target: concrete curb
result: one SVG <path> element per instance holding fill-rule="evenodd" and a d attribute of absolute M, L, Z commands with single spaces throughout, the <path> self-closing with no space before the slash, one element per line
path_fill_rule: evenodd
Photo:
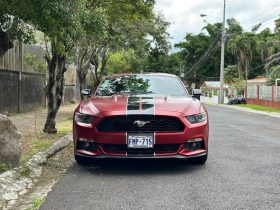
<path fill-rule="evenodd" d="M 42 174 L 43 164 L 47 162 L 47 159 L 53 155 L 60 150 L 64 148 L 70 144 L 72 140 L 72 132 L 63 137 L 46 149 L 31 157 L 25 165 L 13 169 L 5 172 L 0 175 L 0 209 L 7 209 L 15 203 L 19 196 L 24 195 L 30 187 L 31 188 L 37 182 L 38 177 Z"/>
<path fill-rule="evenodd" d="M 263 111 L 254 110 L 249 108 L 235 106 L 233 105 L 217 105 L 215 106 L 220 106 L 222 107 L 234 109 L 248 112 L 258 114 L 267 115 L 273 117 L 280 118 L 280 113 L 269 112 Z"/>

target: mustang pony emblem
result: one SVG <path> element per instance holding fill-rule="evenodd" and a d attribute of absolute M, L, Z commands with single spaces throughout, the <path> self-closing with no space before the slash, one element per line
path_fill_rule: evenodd
<path fill-rule="evenodd" d="M 136 122 L 135 120 L 133 124 L 135 124 L 139 127 L 141 128 L 142 127 L 147 124 L 152 123 L 149 121 L 143 121 L 137 120 Z"/>

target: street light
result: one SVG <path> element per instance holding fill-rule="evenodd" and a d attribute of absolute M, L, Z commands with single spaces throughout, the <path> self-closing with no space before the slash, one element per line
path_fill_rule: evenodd
<path fill-rule="evenodd" d="M 200 17 L 207 17 L 216 18 L 217 20 L 217 16 L 216 16 L 205 14 L 202 13 L 201 15 L 200 13 Z"/>
<path fill-rule="evenodd" d="M 206 17 L 208 15 L 204 14 L 200 14 L 200 17 Z"/>

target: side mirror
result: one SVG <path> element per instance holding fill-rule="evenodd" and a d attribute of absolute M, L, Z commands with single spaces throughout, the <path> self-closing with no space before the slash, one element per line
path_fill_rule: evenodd
<path fill-rule="evenodd" d="M 83 89 L 81 92 L 81 94 L 83 98 L 86 97 L 90 97 L 91 95 L 91 89 Z"/>
<path fill-rule="evenodd" d="M 202 95 L 202 90 L 200 89 L 194 89 L 193 88 L 192 93 L 193 98 L 197 98 L 196 99 L 200 100 L 200 96 Z"/>

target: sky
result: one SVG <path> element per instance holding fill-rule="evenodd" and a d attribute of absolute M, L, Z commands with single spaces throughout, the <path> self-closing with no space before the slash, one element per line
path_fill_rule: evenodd
<path fill-rule="evenodd" d="M 170 34 L 171 38 L 170 40 L 172 44 L 182 41 L 187 33 L 192 33 L 196 34 L 202 32 L 201 30 L 206 24 L 206 22 L 213 23 L 218 22 L 222 22 L 223 8 L 223 0 L 156 0 L 156 5 L 155 10 L 163 14 L 167 21 L 171 24 L 168 30 Z M 280 17 L 280 0 L 226 0 L 226 18 L 234 18 L 238 20 L 245 29 L 245 30 L 250 31 L 251 27 L 261 22 L 263 22 L 261 29 L 268 27 L 274 30 L 274 20 Z M 206 17 L 200 17 L 200 14 L 206 14 Z"/>

